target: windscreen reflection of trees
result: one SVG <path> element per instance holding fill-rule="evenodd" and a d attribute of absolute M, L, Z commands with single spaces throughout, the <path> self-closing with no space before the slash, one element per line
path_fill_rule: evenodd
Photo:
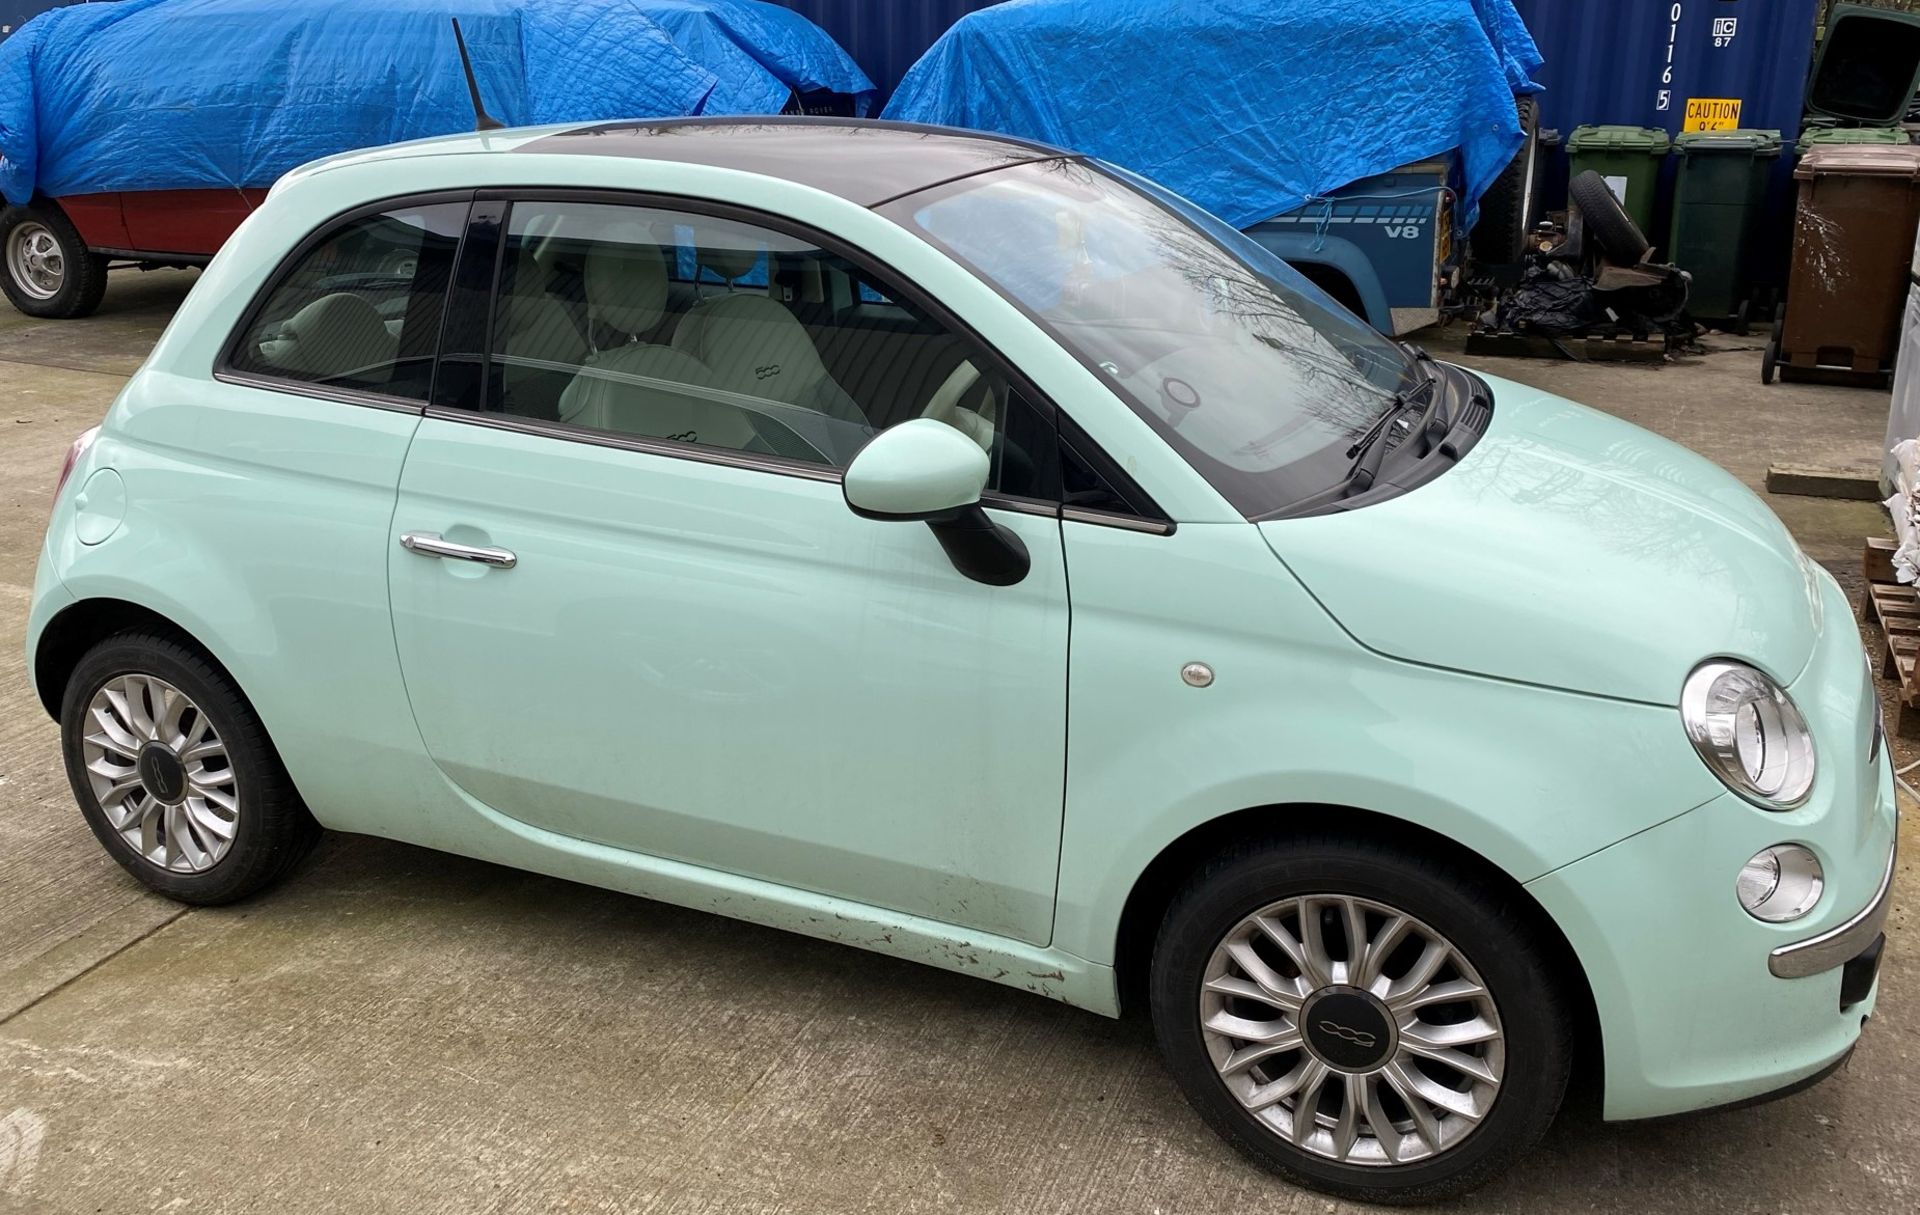
<path fill-rule="evenodd" d="M 1400 367 L 1384 363 L 1371 351 L 1341 346 L 1270 282 L 1242 261 L 1224 254 L 1210 238 L 1170 213 L 1156 207 L 1137 207 L 1142 231 L 1150 238 L 1164 264 L 1176 271 L 1194 293 L 1206 300 L 1211 318 L 1234 322 L 1224 335 L 1232 341 L 1237 331 L 1282 355 L 1296 382 L 1291 397 L 1233 404 L 1262 418 L 1283 421 L 1288 410 L 1296 410 L 1346 438 L 1357 437 L 1379 415 L 1391 390 L 1382 389 L 1366 372 L 1384 366 L 1397 378 Z M 1268 385 L 1276 394 L 1285 386 L 1283 381 Z M 1263 375 L 1273 369 L 1262 365 Z"/>
<path fill-rule="evenodd" d="M 1244 471 L 1270 471 L 1337 448 L 1336 456 L 1380 414 L 1406 365 L 1398 352 L 1350 318 L 1330 314 L 1309 298 L 1231 255 L 1190 222 L 1079 161 L 1053 160 L 983 178 L 977 187 L 927 205 L 915 216 L 923 226 L 1036 312 L 1188 445 L 1208 457 Z M 1342 340 L 1342 327 L 1355 329 L 1354 339 Z M 1388 357 L 1365 347 L 1370 341 L 1383 347 Z"/>

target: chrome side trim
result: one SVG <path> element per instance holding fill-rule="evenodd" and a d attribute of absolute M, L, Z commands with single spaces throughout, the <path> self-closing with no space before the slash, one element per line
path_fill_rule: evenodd
<path fill-rule="evenodd" d="M 1784 978 L 1802 978 L 1826 972 L 1844 964 L 1865 950 L 1880 933 L 1888 914 L 1897 854 L 1897 846 L 1890 851 L 1886 869 L 1877 892 L 1866 908 L 1854 917 L 1820 935 L 1774 949 L 1769 955 L 1768 967 L 1773 976 Z"/>
<path fill-rule="evenodd" d="M 1003 510 L 1040 517 L 1057 518 L 1061 510 L 1058 504 L 1035 499 L 999 494 L 990 491 L 982 494 L 979 505 L 990 510 Z"/>
<path fill-rule="evenodd" d="M 788 459 L 684 442 L 618 434 L 558 422 L 433 405 L 425 410 L 427 418 L 679 459 L 833 483 L 841 482 L 840 469 Z"/>
<path fill-rule="evenodd" d="M 497 413 L 487 413 L 446 406 L 428 406 L 424 414 L 430 418 L 654 455 L 838 484 L 843 480 L 842 469 L 780 457 L 677 441 L 613 433 L 564 423 Z M 1054 517 L 1060 512 L 1056 503 L 989 492 L 982 496 L 981 505 L 988 510 L 1004 510 L 1044 517 Z"/>
<path fill-rule="evenodd" d="M 267 391 L 418 415 L 427 407 L 422 401 L 386 396 L 369 392 L 326 386 L 304 381 L 285 379 L 218 368 L 213 373 L 213 379 L 219 382 Z"/>
<path fill-rule="evenodd" d="M 1083 523 L 1164 536 L 1173 534 L 1177 526 L 1172 522 L 1076 507 L 1066 507 L 1061 512 L 1062 521 Z"/>

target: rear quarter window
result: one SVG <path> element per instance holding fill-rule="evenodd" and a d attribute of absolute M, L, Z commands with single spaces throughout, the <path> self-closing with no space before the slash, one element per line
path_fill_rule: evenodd
<path fill-rule="evenodd" d="M 466 202 L 402 206 L 345 222 L 295 258 L 252 310 L 228 361 L 228 370 L 294 382 L 421 401 L 427 400 L 447 290 L 467 210 Z"/>

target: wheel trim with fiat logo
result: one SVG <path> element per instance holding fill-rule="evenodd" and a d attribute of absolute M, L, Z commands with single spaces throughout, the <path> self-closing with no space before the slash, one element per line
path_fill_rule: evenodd
<path fill-rule="evenodd" d="M 89 701 L 82 754 L 90 787 L 108 821 L 128 847 L 150 864 L 175 873 L 201 873 L 218 863 L 231 849 L 241 810 L 237 778 L 227 748 L 210 719 L 182 690 L 155 675 L 125 674 L 106 681 Z"/>
<path fill-rule="evenodd" d="M 1505 1039 L 1492 993 L 1461 951 L 1430 926 L 1386 904 L 1347 895 L 1313 894 L 1274 902 L 1242 920 L 1216 945 L 1204 974 L 1199 1013 L 1205 1046 L 1224 1085 L 1246 1111 L 1286 1143 L 1314 1155 L 1350 1165 L 1393 1166 L 1429 1159 L 1454 1149 L 1483 1122 L 1498 1095 L 1504 1071 Z"/>

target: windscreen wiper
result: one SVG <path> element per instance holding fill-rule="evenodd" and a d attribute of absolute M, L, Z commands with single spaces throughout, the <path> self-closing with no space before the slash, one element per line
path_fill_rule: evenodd
<path fill-rule="evenodd" d="M 1341 497 L 1351 497 L 1367 491 L 1374 484 L 1387 447 L 1384 438 L 1394 421 L 1426 397 L 1427 401 L 1421 420 L 1423 436 L 1427 434 L 1427 426 L 1433 418 L 1438 399 L 1434 391 L 1439 376 L 1433 374 L 1416 387 L 1396 394 L 1384 412 L 1346 452 L 1355 462 Z"/>
<path fill-rule="evenodd" d="M 1444 396 L 1442 392 L 1423 418 L 1420 427 L 1423 439 L 1423 456 L 1445 438 L 1451 428 L 1453 416 L 1445 407 Z M 1441 365 L 1425 348 L 1403 339 L 1393 341 L 1414 364 L 1411 369 L 1422 375 L 1426 383 L 1444 380 L 1445 374 Z"/>

